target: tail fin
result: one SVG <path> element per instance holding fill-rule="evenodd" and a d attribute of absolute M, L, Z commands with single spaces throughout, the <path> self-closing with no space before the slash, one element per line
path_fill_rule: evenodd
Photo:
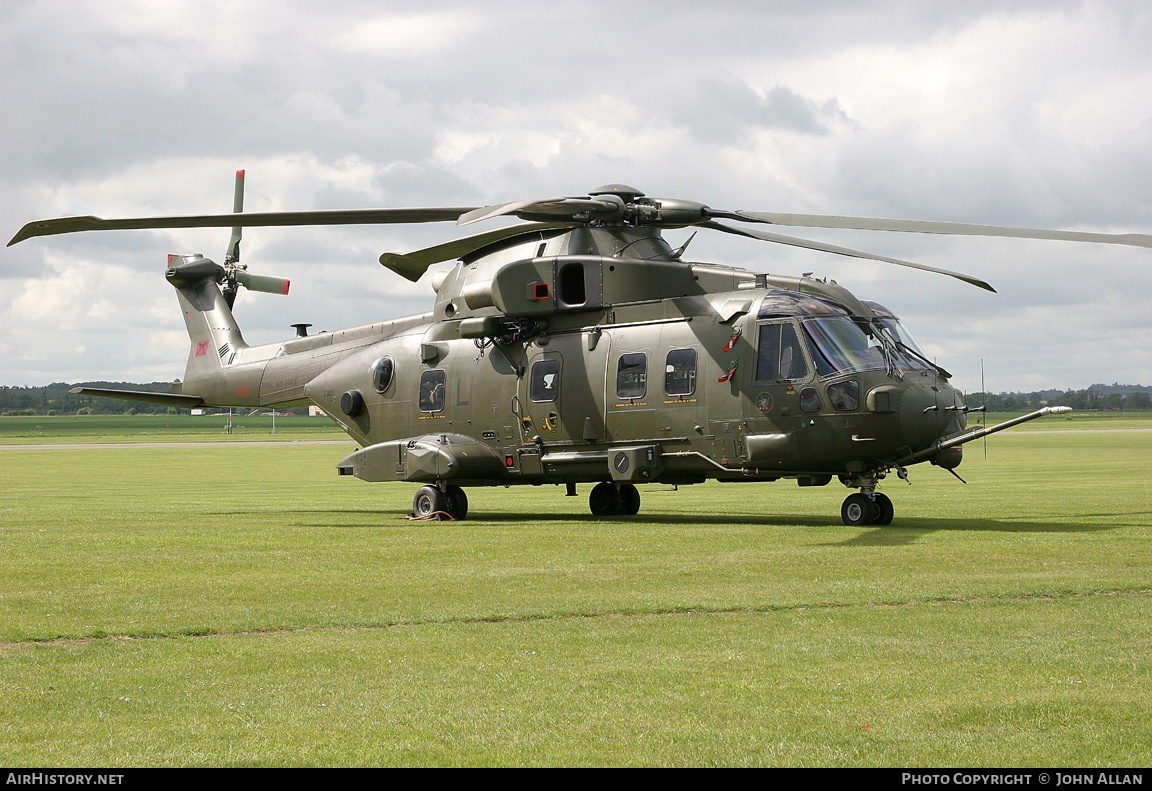
<path fill-rule="evenodd" d="M 260 370 L 236 358 L 248 347 L 231 312 L 228 299 L 217 283 L 230 284 L 225 268 L 198 254 L 185 256 L 169 255 L 166 278 L 176 289 L 190 340 L 190 346 L 183 382 L 173 386 L 173 393 L 147 393 L 101 388 L 77 387 L 70 392 L 77 394 L 150 402 L 185 408 L 208 406 L 258 405 Z"/>
<path fill-rule="evenodd" d="M 200 255 L 169 256 L 166 278 L 176 288 L 191 343 L 182 390 L 186 394 L 194 395 L 213 405 L 228 406 L 259 406 L 263 366 L 253 359 L 245 359 L 244 351 L 248 349 L 232 312 L 239 286 L 260 292 L 288 294 L 289 280 L 282 278 L 251 274 L 240 261 L 240 245 L 243 229 L 242 220 L 245 172 L 239 169 L 236 173 L 233 213 L 238 216 L 222 266 Z"/>
<path fill-rule="evenodd" d="M 241 351 L 248 347 L 218 282 L 225 279 L 225 268 L 199 255 L 183 256 L 170 256 L 166 278 L 176 288 L 190 341 L 190 346 L 182 392 L 199 396 L 207 403 L 219 405 L 255 405 L 258 394 L 259 372 L 253 372 L 255 381 L 247 381 L 241 370 L 226 372 L 225 368 L 235 363 Z"/>

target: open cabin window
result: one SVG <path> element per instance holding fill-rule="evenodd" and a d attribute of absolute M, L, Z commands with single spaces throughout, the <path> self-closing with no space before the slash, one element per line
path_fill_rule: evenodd
<path fill-rule="evenodd" d="M 693 348 L 670 350 L 666 359 L 665 382 L 665 393 L 670 396 L 687 396 L 695 394 L 697 370 L 697 351 Z"/>
<path fill-rule="evenodd" d="M 446 371 L 439 369 L 422 372 L 420 383 L 419 400 L 419 408 L 421 412 L 430 413 L 443 411 L 446 400 Z"/>
<path fill-rule="evenodd" d="M 808 365 L 801 346 L 795 325 L 791 323 L 760 324 L 759 330 L 756 381 L 761 382 L 805 379 L 809 372 Z"/>

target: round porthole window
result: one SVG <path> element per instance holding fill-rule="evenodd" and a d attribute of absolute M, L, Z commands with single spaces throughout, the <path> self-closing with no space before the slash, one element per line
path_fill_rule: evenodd
<path fill-rule="evenodd" d="M 394 376 L 394 362 L 392 358 L 387 356 L 379 359 L 374 362 L 371 367 L 371 374 L 373 387 L 379 393 L 383 394 L 392 383 Z"/>

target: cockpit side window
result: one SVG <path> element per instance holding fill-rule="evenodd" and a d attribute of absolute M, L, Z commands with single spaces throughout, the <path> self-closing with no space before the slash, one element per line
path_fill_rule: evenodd
<path fill-rule="evenodd" d="M 761 382 L 803 379 L 808 376 L 809 370 L 794 324 L 790 323 L 762 324 L 759 329 L 756 381 Z"/>

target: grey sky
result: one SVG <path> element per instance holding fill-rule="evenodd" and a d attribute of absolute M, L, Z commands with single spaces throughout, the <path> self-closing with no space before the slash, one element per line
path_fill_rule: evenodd
<path fill-rule="evenodd" d="M 0 215 L 8 238 L 29 219 L 87 213 L 108 217 L 229 211 L 234 170 L 248 170 L 248 211 L 387 206 L 477 205 L 552 195 L 577 195 L 606 182 L 631 183 L 651 195 L 694 199 L 724 209 L 851 214 L 1107 231 L 1152 231 L 1152 7 L 1143 2 L 774 2 L 548 3 L 376 2 L 97 2 L 28 0 L 0 4 L 0 82 L 6 117 L 0 128 Z M 945 277 L 701 232 L 686 257 L 784 273 L 815 272 L 894 309 L 965 390 L 978 389 L 982 358 L 989 389 L 1082 388 L 1097 381 L 1152 384 L 1152 250 L 1066 243 L 782 229 L 985 278 L 1000 291 L 992 295 Z M 162 275 L 167 253 L 196 251 L 220 260 L 228 230 L 102 232 L 30 240 L 0 252 L 0 384 L 32 385 L 88 379 L 167 380 L 181 376 L 188 343 L 173 295 Z M 410 285 L 375 263 L 383 250 L 403 252 L 475 230 L 441 225 L 247 230 L 242 252 L 253 271 L 292 278 L 290 297 L 242 294 L 235 311 L 250 343 L 286 337 L 297 320 L 328 329 L 424 310 L 432 298 L 427 281 Z"/>

